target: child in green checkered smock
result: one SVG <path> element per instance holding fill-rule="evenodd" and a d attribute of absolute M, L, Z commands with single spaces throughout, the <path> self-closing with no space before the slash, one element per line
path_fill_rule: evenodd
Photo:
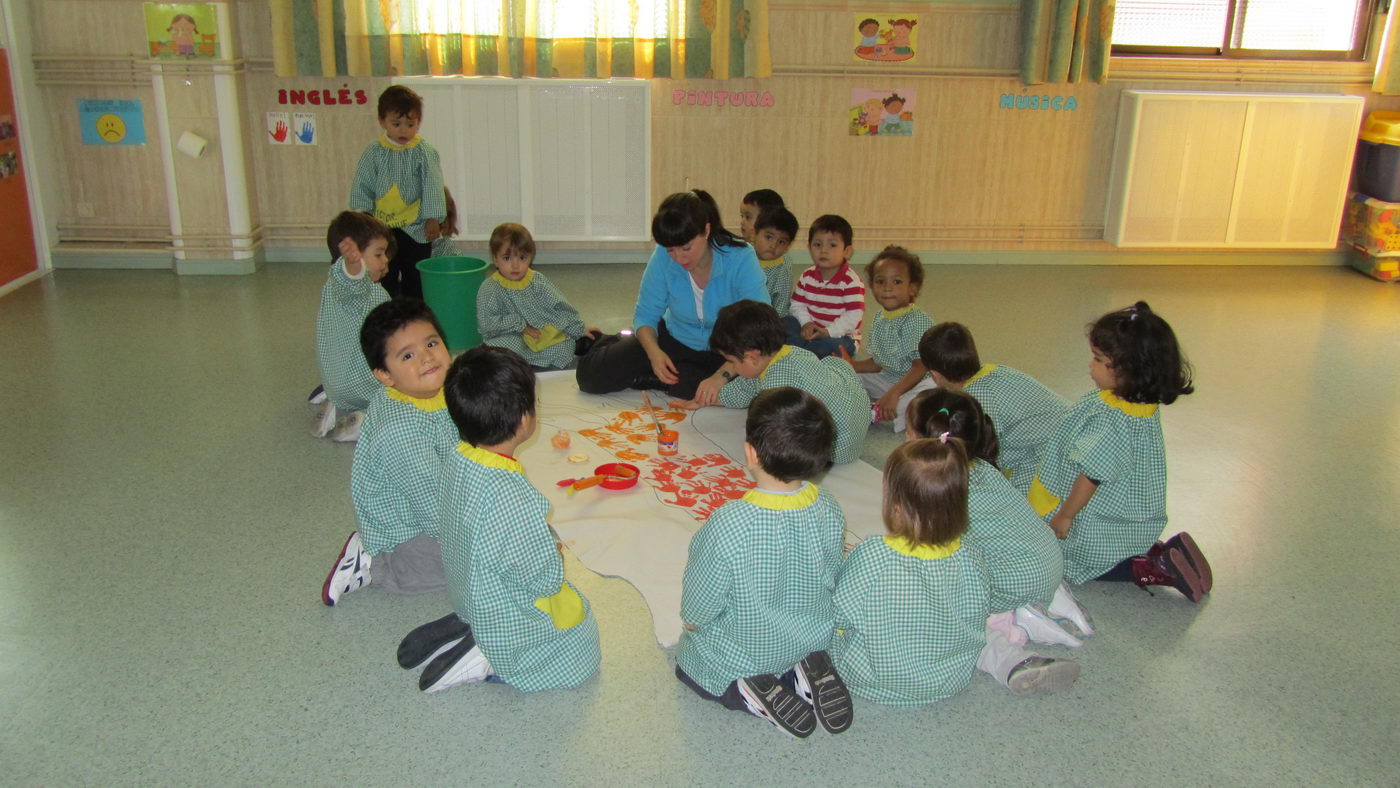
<path fill-rule="evenodd" d="M 894 432 L 905 431 L 904 415 L 909 403 L 917 393 L 932 387 L 918 353 L 919 340 L 933 323 L 928 315 L 914 304 L 922 286 L 924 273 L 920 258 L 898 245 L 889 245 L 877 255 L 867 267 L 866 272 L 872 295 L 882 308 L 871 321 L 866 338 L 866 346 L 872 358 L 852 361 L 852 366 L 860 375 L 861 383 L 874 403 L 873 412 L 875 420 L 892 423 Z"/>
<path fill-rule="evenodd" d="M 745 231 L 745 237 L 753 246 L 765 279 L 770 302 L 781 318 L 789 313 L 793 290 L 792 274 L 784 255 L 789 248 L 798 230 L 798 224 L 794 215 L 780 204 L 761 209 L 752 221 L 752 236 L 750 237 L 747 226 L 742 227 Z M 753 210 L 755 206 L 745 204 L 740 210 Z"/>
<path fill-rule="evenodd" d="M 1085 395 L 1073 406 L 1043 451 L 1027 500 L 1061 538 L 1066 565 L 1064 578 L 1073 584 L 1095 579 L 1132 579 L 1140 585 L 1173 584 L 1194 601 L 1209 589 L 1210 570 L 1196 549 L 1178 549 L 1156 543 L 1166 523 L 1166 466 L 1160 407 L 1192 392 L 1190 369 L 1182 358 L 1172 329 L 1143 302 L 1104 316 L 1091 327 L 1089 338 L 1092 355 L 1090 374 L 1098 390 Z"/>
<path fill-rule="evenodd" d="M 337 216 L 328 230 L 328 241 L 333 255 L 340 255 L 329 271 L 326 283 L 323 287 L 316 322 L 316 356 L 319 375 L 329 401 L 343 414 L 367 409 L 370 401 L 383 387 L 372 375 L 359 343 L 360 331 L 365 318 L 374 307 L 390 298 L 378 282 L 388 270 L 390 236 L 387 228 L 368 214 L 346 211 Z"/>
<path fill-rule="evenodd" d="M 967 458 L 960 439 L 919 439 L 897 446 L 886 463 L 884 516 L 889 536 L 867 538 L 850 553 L 838 579 L 835 598 L 837 636 L 832 647 L 837 668 L 853 695 L 886 704 L 911 705 L 935 702 L 955 694 L 968 684 L 983 643 L 990 594 L 988 577 L 977 549 L 962 543 L 967 527 Z"/>
<path fill-rule="evenodd" d="M 577 311 L 543 273 L 533 268 L 535 244 L 528 230 L 519 224 L 505 223 L 495 228 L 490 239 L 490 248 L 496 270 L 480 286 L 477 296 L 477 321 L 483 344 L 511 349 L 535 367 L 563 369 L 573 361 L 578 340 L 585 335 L 596 336 L 597 330 L 585 326 Z"/>
<path fill-rule="evenodd" d="M 419 651 L 425 658 L 440 646 L 451 646 L 428 661 L 420 678 L 420 689 L 430 692 L 493 677 L 525 692 L 578 686 L 597 671 L 600 655 L 596 623 L 586 599 L 565 579 L 562 551 L 547 522 L 548 500 L 529 483 L 514 453 L 536 430 L 535 374 L 519 355 L 502 348 L 478 345 L 459 356 L 448 373 L 444 396 L 461 441 L 446 459 L 438 488 L 439 535 L 449 594 L 457 619 L 439 643 L 428 643 Z M 410 667 L 415 660 L 404 660 L 402 645 L 400 664 Z M 419 627 L 404 643 L 416 638 L 426 627 Z"/>
<path fill-rule="evenodd" d="M 757 487 L 713 512 L 691 540 L 683 582 L 681 617 L 686 625 L 677 650 L 677 677 L 709 699 L 722 701 L 746 689 L 738 684 L 760 675 L 782 676 L 811 666 L 809 655 L 826 651 L 833 635 L 832 593 L 844 553 L 845 517 L 835 498 L 805 479 L 823 471 L 827 464 L 835 428 L 824 406 L 811 394 L 791 387 L 766 390 L 754 398 L 746 423 L 745 457 Z M 805 719 L 809 713 L 793 701 L 790 709 Z M 831 708 L 816 703 L 816 717 Z"/>
<path fill-rule="evenodd" d="M 965 391 L 975 397 L 995 425 L 1000 444 L 998 466 L 1023 496 L 1028 492 L 1040 452 L 1068 411 L 1069 405 L 1063 398 L 1025 373 L 1006 365 L 982 364 L 970 331 L 963 324 L 945 321 L 929 329 L 919 343 L 919 353 L 931 379 L 940 387 Z"/>
<path fill-rule="evenodd" d="M 444 403 L 442 387 L 450 361 L 440 327 L 428 306 L 417 299 L 397 299 L 380 304 L 367 315 L 360 332 L 362 354 L 381 389 L 369 403 L 351 469 L 351 492 L 358 528 L 345 543 L 323 587 L 323 602 L 333 606 L 342 595 L 372 583 L 392 593 L 414 594 L 446 589 L 437 536 L 437 480 L 445 458 L 459 440 Z"/>

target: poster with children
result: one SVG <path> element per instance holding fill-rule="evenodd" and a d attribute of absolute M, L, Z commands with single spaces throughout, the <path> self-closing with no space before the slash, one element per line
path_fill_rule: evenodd
<path fill-rule="evenodd" d="M 858 13 L 853 16 L 854 45 L 854 57 L 856 61 L 897 62 L 913 60 L 917 49 L 917 37 L 918 15 L 899 16 L 891 14 L 870 14 Z"/>
<path fill-rule="evenodd" d="M 915 88 L 897 88 L 893 89 L 851 89 L 851 106 L 848 119 L 850 136 L 913 136 L 914 130 Z"/>
<path fill-rule="evenodd" d="M 151 57 L 158 58 L 212 59 L 220 57 L 218 34 L 217 12 L 214 3 L 162 3 L 146 2 L 144 6 L 147 35 Z"/>

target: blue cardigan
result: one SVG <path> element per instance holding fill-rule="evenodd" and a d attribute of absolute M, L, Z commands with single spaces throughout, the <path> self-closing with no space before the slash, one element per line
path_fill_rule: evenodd
<path fill-rule="evenodd" d="M 704 291 L 703 305 L 704 316 L 697 316 L 690 274 L 674 262 L 663 247 L 657 246 L 648 262 L 642 278 L 633 320 L 634 330 L 648 325 L 655 330 L 659 321 L 665 319 L 668 332 L 686 346 L 699 351 L 709 350 L 709 338 L 717 313 L 721 308 L 737 301 L 746 299 L 771 303 L 766 287 L 766 280 L 752 247 L 746 245 L 738 247 L 724 246 L 712 249 L 712 265 L 710 279 Z"/>

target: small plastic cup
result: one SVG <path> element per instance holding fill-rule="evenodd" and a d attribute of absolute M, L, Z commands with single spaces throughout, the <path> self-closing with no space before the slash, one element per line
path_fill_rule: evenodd
<path fill-rule="evenodd" d="M 678 454 L 678 445 L 679 435 L 677 431 L 673 430 L 662 430 L 658 436 L 658 454 L 665 456 L 672 456 Z"/>

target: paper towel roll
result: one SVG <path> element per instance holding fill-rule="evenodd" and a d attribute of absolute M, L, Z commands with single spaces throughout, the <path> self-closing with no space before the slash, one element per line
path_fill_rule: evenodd
<path fill-rule="evenodd" d="M 190 131 L 184 131 L 178 141 L 176 147 L 182 153 L 192 158 L 197 158 L 202 155 L 208 143 L 207 140 Z"/>

